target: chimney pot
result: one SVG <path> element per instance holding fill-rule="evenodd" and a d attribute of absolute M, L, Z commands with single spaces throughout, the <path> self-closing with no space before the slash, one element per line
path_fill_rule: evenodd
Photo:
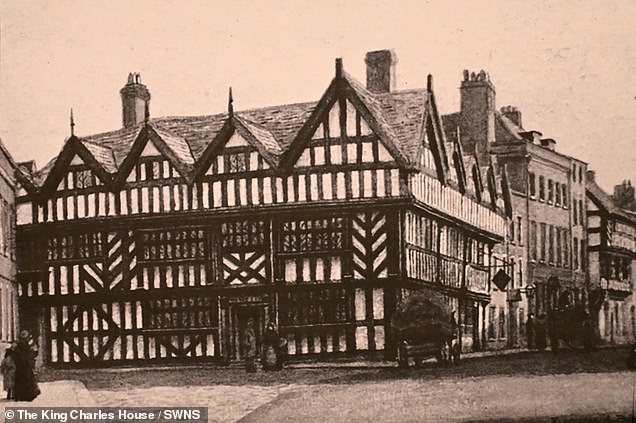
<path fill-rule="evenodd" d="M 366 53 L 365 62 L 367 66 L 367 90 L 374 93 L 388 93 L 395 88 L 395 66 L 397 62 L 397 58 L 395 54 L 392 50 L 379 50 Z"/>
<path fill-rule="evenodd" d="M 594 170 L 587 170 L 586 175 L 587 176 L 587 180 L 592 182 L 596 182 L 596 177 L 595 179 L 596 173 Z"/>
<path fill-rule="evenodd" d="M 541 144 L 541 146 L 551 151 L 555 151 L 555 146 L 556 142 L 554 139 L 548 138 L 546 139 L 542 139 L 540 140 Z"/>

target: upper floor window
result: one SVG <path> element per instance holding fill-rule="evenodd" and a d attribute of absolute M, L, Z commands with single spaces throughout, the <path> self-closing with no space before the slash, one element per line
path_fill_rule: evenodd
<path fill-rule="evenodd" d="M 562 186 L 562 199 L 563 207 L 567 207 L 568 205 L 568 197 L 567 186 L 568 185 L 564 184 Z"/>
<path fill-rule="evenodd" d="M 532 260 L 537 260 L 537 225 L 535 221 L 530 221 L 530 242 L 531 256 Z"/>
<path fill-rule="evenodd" d="M 548 181 L 548 203 L 553 203 L 554 199 L 554 185 L 552 180 L 550 178 Z"/>
<path fill-rule="evenodd" d="M 578 169 L 579 177 L 578 175 L 579 180 L 579 183 L 583 184 L 583 169 L 584 168 L 580 167 Z"/>
<path fill-rule="evenodd" d="M 559 182 L 556 182 L 555 185 L 555 204 L 556 206 L 560 206 L 561 204 L 561 186 Z"/>
<path fill-rule="evenodd" d="M 319 251 L 338 250 L 344 248 L 344 233 L 345 219 L 342 217 L 330 217 L 332 218 L 312 219 L 301 219 L 288 221 L 283 224 L 281 230 L 281 252 L 290 253 L 313 251 Z"/>
<path fill-rule="evenodd" d="M 579 200 L 579 210 L 580 218 L 579 220 L 581 225 L 585 225 L 585 217 L 584 219 L 585 213 L 585 209 L 583 204 L 583 200 Z"/>
<path fill-rule="evenodd" d="M 234 222 L 224 222 L 221 228 L 222 238 L 222 242 L 224 249 L 233 248 L 241 248 L 245 247 L 250 248 L 266 245 L 266 236 L 265 223 L 262 221 L 236 221 Z"/>
<path fill-rule="evenodd" d="M 578 225 L 578 213 L 577 204 L 577 200 L 573 200 L 573 223 L 575 226 Z"/>
<path fill-rule="evenodd" d="M 231 153 L 227 154 L 227 164 L 229 172 L 243 172 L 247 171 L 247 163 L 246 154 L 243 152 L 239 152 L 235 153 Z"/>
<path fill-rule="evenodd" d="M 144 261 L 179 260 L 189 260 L 204 259 L 206 256 L 206 249 L 205 234 L 202 229 L 184 229 L 180 230 L 165 230 L 143 231 L 141 238 L 141 254 L 140 259 Z"/>
<path fill-rule="evenodd" d="M 520 245 L 522 242 L 522 220 L 521 216 L 518 216 L 517 219 L 517 240 L 519 243 Z"/>
<path fill-rule="evenodd" d="M 540 241 L 539 245 L 540 249 L 540 259 L 541 261 L 545 261 L 546 257 L 546 250 L 545 246 L 546 242 L 546 224 L 541 222 L 540 227 Z"/>
<path fill-rule="evenodd" d="M 573 268 L 578 270 L 579 266 L 579 243 L 578 238 L 574 237 L 573 240 L 573 251 L 572 255 L 573 259 Z"/>
<path fill-rule="evenodd" d="M 536 195 L 536 185 L 535 174 L 531 172 L 529 174 L 529 192 L 531 197 L 535 197 Z"/>
<path fill-rule="evenodd" d="M 576 164 L 573 164 L 572 175 L 573 182 L 576 182 L 577 180 L 577 169 Z"/>
<path fill-rule="evenodd" d="M 545 201 L 545 180 L 544 176 L 540 176 L 539 179 L 539 199 L 543 201 L 544 199 Z"/>
<path fill-rule="evenodd" d="M 80 189 L 89 188 L 95 186 L 95 178 L 91 170 L 87 169 L 82 170 L 78 170 L 74 172 L 74 184 L 76 189 Z"/>

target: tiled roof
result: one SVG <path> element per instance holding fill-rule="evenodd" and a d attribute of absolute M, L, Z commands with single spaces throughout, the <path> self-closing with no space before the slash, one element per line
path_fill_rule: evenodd
<path fill-rule="evenodd" d="M 589 194 L 600 203 L 601 207 L 605 209 L 608 213 L 616 215 L 621 216 L 630 220 L 636 225 L 636 214 L 633 213 L 618 207 L 610 195 L 607 193 L 595 182 L 588 179 L 586 182 L 586 189 Z"/>
<path fill-rule="evenodd" d="M 169 131 L 161 127 L 159 124 L 154 123 L 150 125 L 175 155 L 178 160 L 183 163 L 189 165 L 194 165 L 195 160 L 190 149 L 190 147 L 184 138 Z"/>
<path fill-rule="evenodd" d="M 373 127 L 379 131 L 378 135 L 386 146 L 402 164 L 409 166 L 417 163 L 423 125 L 434 108 L 429 89 L 415 89 L 378 94 L 369 92 L 364 86 L 343 71 L 341 76 L 370 113 Z M 236 111 L 233 116 L 262 146 L 260 150 L 276 163 L 289 148 L 316 109 L 318 102 L 307 102 Z M 227 112 L 213 115 L 201 116 L 162 117 L 150 119 L 148 124 L 174 154 L 175 158 L 185 165 L 194 166 L 230 117 Z M 84 137 L 79 139 L 108 173 L 113 173 L 123 163 L 144 126 L 141 122 L 136 126 Z M 40 183 L 44 181 L 52 168 L 53 162 L 36 175 L 35 180 Z M 452 152 L 452 143 L 443 147 Z"/>
<path fill-rule="evenodd" d="M 117 170 L 117 164 L 114 157 L 113 150 L 109 147 L 96 144 L 87 140 L 83 140 L 82 144 L 92 155 L 99 164 L 109 173 L 115 173 Z"/>
<path fill-rule="evenodd" d="M 422 126 L 427 110 L 425 106 L 427 99 L 427 93 L 425 89 L 416 89 L 412 90 L 400 91 L 395 92 L 375 95 L 382 107 L 383 114 L 390 125 L 394 129 L 398 142 L 405 154 L 411 161 L 416 162 L 420 146 L 422 130 Z"/>
<path fill-rule="evenodd" d="M 281 150 L 281 152 L 287 150 L 303 125 L 307 121 L 317 104 L 316 102 L 310 102 L 268 107 L 235 112 L 235 116 L 247 119 L 250 122 L 259 126 L 270 133 L 275 139 Z"/>

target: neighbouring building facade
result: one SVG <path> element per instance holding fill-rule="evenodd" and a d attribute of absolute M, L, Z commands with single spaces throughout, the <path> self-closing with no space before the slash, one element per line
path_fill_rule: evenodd
<path fill-rule="evenodd" d="M 15 211 L 16 183 L 14 175 L 16 164 L 0 140 L 0 343 L 1 348 L 7 346 L 17 338 L 17 298 L 15 232 Z"/>
<path fill-rule="evenodd" d="M 149 119 L 149 91 L 133 73 L 121 91 L 124 128 L 83 138 L 72 134 L 57 157 L 39 172 L 18 171 L 24 194 L 18 198 L 19 287 L 22 301 L 22 323 L 39 334 L 45 362 L 54 366 L 97 366 L 136 362 L 234 361 L 243 357 L 239 338 L 248 318 L 255 318 L 258 337 L 268 322 L 276 322 L 292 357 L 378 356 L 393 360 L 396 346 L 388 323 L 396 306 L 411 290 L 423 288 L 441 291 L 456 311 L 464 349 L 484 348 L 494 246 L 505 239 L 510 203 L 504 172 L 492 166 L 466 163 L 459 142 L 447 139 L 435 102 L 431 77 L 426 89 L 393 91 L 395 57 L 389 50 L 367 53 L 367 88 L 350 77 L 337 59 L 335 76 L 319 101 L 234 112 L 231 92 L 227 113 L 205 116 Z"/>
<path fill-rule="evenodd" d="M 636 214 L 619 207 L 616 202 L 616 191 L 630 188 L 631 184 L 626 182 L 616 188 L 614 198 L 604 192 L 595 181 L 595 172 L 587 171 L 587 213 L 589 240 L 589 266 L 590 288 L 596 294 L 592 303 L 592 315 L 596 320 L 599 339 L 609 343 L 627 343 L 635 341 L 636 331 L 636 303 L 634 293 L 634 276 L 636 269 Z M 627 201 L 623 205 L 631 203 Z"/>
<path fill-rule="evenodd" d="M 512 200 L 512 215 L 507 231 L 506 242 L 495 245 L 493 262 L 501 266 L 511 278 L 508 284 L 499 288 L 493 283 L 491 294 L 492 300 L 487 313 L 487 332 L 488 346 L 494 348 L 523 346 L 526 342 L 525 323 L 530 312 L 539 317 L 555 306 L 565 291 L 571 302 L 586 302 L 586 255 L 585 182 L 586 164 L 580 160 L 558 153 L 553 139 L 545 139 L 540 132 L 525 130 L 522 125 L 521 111 L 510 105 L 497 110 L 495 104 L 495 88 L 486 72 L 472 73 L 465 71 L 461 86 L 460 112 L 444 116 L 447 132 L 460 140 L 465 152 L 474 156 L 482 167 L 494 163 L 504 169 Z"/>

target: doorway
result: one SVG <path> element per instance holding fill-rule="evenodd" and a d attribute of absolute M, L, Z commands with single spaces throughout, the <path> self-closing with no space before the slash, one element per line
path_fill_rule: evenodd
<path fill-rule="evenodd" d="M 267 311 L 267 307 L 263 305 L 237 305 L 232 307 L 231 326 L 231 335 L 230 358 L 233 360 L 243 360 L 245 356 L 244 352 L 244 348 L 241 341 L 249 319 L 254 319 L 254 330 L 256 335 L 257 353 L 257 357 L 260 353 L 260 349 L 262 341 L 262 337 L 268 320 Z"/>

